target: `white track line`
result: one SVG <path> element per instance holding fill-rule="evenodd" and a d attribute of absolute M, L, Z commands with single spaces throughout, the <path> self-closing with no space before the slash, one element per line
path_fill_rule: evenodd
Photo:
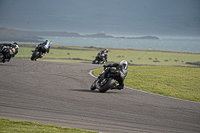
<path fill-rule="evenodd" d="M 162 95 L 153 93 L 140 90 L 128 87 L 124 86 L 127 88 L 132 90 L 141 92 L 153 95 L 155 95 L 168 98 L 179 100 L 185 101 L 189 102 L 196 103 L 200 104 L 200 102 L 197 102 L 183 99 L 173 97 L 167 96 Z M 91 70 L 89 73 L 92 77 L 96 78 L 98 78 L 91 73 L 95 70 L 95 69 Z"/>

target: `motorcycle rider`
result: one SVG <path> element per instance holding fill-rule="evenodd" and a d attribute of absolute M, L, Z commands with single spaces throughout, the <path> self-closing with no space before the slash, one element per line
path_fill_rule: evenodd
<path fill-rule="evenodd" d="M 105 60 L 107 63 L 107 59 L 108 49 L 105 49 L 103 50 L 98 53 L 103 54 L 105 55 Z"/>
<path fill-rule="evenodd" d="M 18 47 L 18 45 L 15 41 L 14 43 L 6 44 L 0 44 L 1 53 L 4 55 L 4 59 L 1 61 L 5 62 L 5 59 L 9 59 L 10 61 L 10 58 L 15 56 L 18 52 L 19 45 Z"/>
<path fill-rule="evenodd" d="M 109 68 L 105 70 L 104 78 L 106 78 L 109 72 L 110 73 L 120 73 L 120 74 L 119 78 L 116 79 L 118 82 L 120 84 L 111 89 L 118 89 L 120 90 L 124 88 L 124 80 L 128 72 L 128 65 L 127 61 L 123 60 L 119 63 L 118 63 L 103 65 L 103 67 L 114 67 L 117 69 Z"/>
<path fill-rule="evenodd" d="M 6 44 L 0 44 L 1 45 L 1 49 L 5 46 L 7 46 L 9 48 L 11 56 L 14 57 L 18 52 L 19 47 L 17 43 L 15 41 L 14 43 Z"/>
<path fill-rule="evenodd" d="M 38 46 L 41 45 L 43 46 L 42 51 L 42 56 L 47 54 L 46 53 L 46 52 L 49 53 L 50 49 L 50 42 L 51 41 L 47 40 L 44 42 L 39 44 Z"/>
<path fill-rule="evenodd" d="M 103 54 L 104 56 L 103 57 L 105 58 L 105 62 L 107 62 L 107 59 L 108 49 L 103 49 L 105 50 L 100 51 L 97 55 L 95 59 L 96 60 L 98 60 L 99 57 L 100 59 Z M 104 59 L 103 62 L 104 64 Z"/>

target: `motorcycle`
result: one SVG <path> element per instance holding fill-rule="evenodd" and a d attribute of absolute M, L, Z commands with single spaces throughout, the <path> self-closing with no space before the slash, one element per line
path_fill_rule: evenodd
<path fill-rule="evenodd" d="M 6 63 L 4 62 L 9 62 L 11 57 L 8 57 L 9 56 L 11 55 L 8 55 L 10 51 L 8 47 L 7 49 L 6 46 L 0 53 L 0 64 L 1 62 Z M 4 56 L 5 54 L 8 58 L 4 58 L 6 57 Z"/>
<path fill-rule="evenodd" d="M 36 45 L 36 46 L 35 50 L 32 50 L 33 54 L 32 52 L 31 60 L 33 61 L 37 61 L 38 59 L 43 57 L 42 51 L 44 50 L 42 49 L 45 49 L 43 45 Z"/>
<path fill-rule="evenodd" d="M 104 78 L 106 68 L 107 69 L 109 68 L 105 67 L 103 71 L 99 74 L 97 78 L 93 83 L 90 88 L 92 90 L 98 89 L 100 91 L 98 92 L 104 93 L 108 90 L 113 88 L 118 85 L 118 83 L 116 79 L 120 76 L 120 73 L 108 73 L 106 78 Z"/>
<path fill-rule="evenodd" d="M 98 54 L 95 58 L 95 60 L 93 60 L 92 64 L 104 64 L 106 62 L 105 55 L 104 53 L 98 53 Z"/>

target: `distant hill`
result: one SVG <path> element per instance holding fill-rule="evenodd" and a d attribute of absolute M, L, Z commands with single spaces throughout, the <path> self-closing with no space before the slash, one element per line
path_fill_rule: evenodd
<path fill-rule="evenodd" d="M 79 37 L 94 38 L 115 38 L 112 36 L 107 35 L 104 33 L 88 34 L 84 35 L 80 35 L 79 33 L 69 32 L 61 32 L 45 31 L 38 32 L 32 31 L 24 31 L 24 33 L 32 35 L 43 36 L 53 36 L 68 37 Z"/>
<path fill-rule="evenodd" d="M 23 31 L 23 33 L 35 36 L 52 36 L 67 37 L 81 37 L 81 35 L 77 33 L 69 32 L 61 32 L 47 31 Z"/>
<path fill-rule="evenodd" d="M 104 33 L 89 34 L 81 35 L 79 33 L 69 32 L 61 32 L 45 31 L 36 32 L 34 31 L 23 31 L 24 33 L 37 36 L 53 36 L 68 37 L 77 37 L 92 38 L 114 38 L 129 39 L 160 39 L 157 37 L 153 36 L 149 36 L 133 37 L 116 37 L 109 35 L 107 35 Z"/>
<path fill-rule="evenodd" d="M 39 40 L 43 39 L 43 38 L 36 36 L 28 34 L 27 34 L 22 31 L 11 29 L 4 28 L 0 28 L 0 41 L 14 41 L 18 42 L 16 41 L 25 42 L 39 42 Z"/>
<path fill-rule="evenodd" d="M 109 35 L 107 35 L 104 33 L 89 34 L 81 35 L 79 33 L 69 32 L 63 32 L 45 31 L 22 31 L 11 29 L 4 28 L 0 28 L 0 41 L 11 41 L 28 42 L 41 42 L 41 40 L 45 39 L 40 36 L 51 36 L 68 37 L 76 37 L 93 38 L 113 38 L 130 39 L 159 39 L 158 37 L 150 36 L 132 37 L 116 37 Z"/>

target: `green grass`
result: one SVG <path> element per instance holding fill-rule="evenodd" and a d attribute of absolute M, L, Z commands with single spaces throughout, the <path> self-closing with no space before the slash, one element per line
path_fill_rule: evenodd
<path fill-rule="evenodd" d="M 3 133 L 34 133 L 38 132 L 47 133 L 79 133 L 98 133 L 96 132 L 95 132 L 79 129 L 65 127 L 61 127 L 52 125 L 39 124 L 39 123 L 24 121 L 18 121 L 5 118 L 0 118 L 0 132 Z"/>
<path fill-rule="evenodd" d="M 78 46 L 78 48 L 74 50 L 75 49 L 54 49 L 52 48 L 49 53 L 45 55 L 42 59 L 38 59 L 40 60 L 47 61 L 52 61 L 67 62 L 71 62 L 78 63 L 85 62 L 84 60 L 89 63 L 93 62 L 92 61 L 95 57 L 98 51 L 93 50 L 87 51 L 89 50 L 78 50 L 80 49 Z M 25 59 L 29 59 L 29 61 L 32 54 L 31 50 L 34 50 L 34 48 L 28 47 L 21 47 L 19 48 L 19 52 L 16 56 L 16 59 L 19 58 Z"/>
<path fill-rule="evenodd" d="M 128 68 L 128 72 L 127 76 L 125 80 L 125 86 L 145 91 L 163 95 L 177 98 L 200 102 L 200 76 L 199 78 L 200 73 L 200 69 L 198 68 L 179 67 L 167 66 L 129 66 Z M 94 71 L 93 70 L 93 74 L 97 76 L 102 70 L 102 68 L 100 68 Z"/>
<path fill-rule="evenodd" d="M 175 65 L 186 66 L 190 66 L 185 62 L 193 62 L 200 61 L 200 54 L 195 54 L 177 53 L 164 52 L 146 51 L 142 51 L 124 50 L 112 50 L 109 54 L 109 60 L 113 60 L 117 62 L 118 62 L 123 59 L 127 60 L 129 63 L 134 64 L 140 64 L 157 65 Z M 161 62 L 152 62 L 157 59 L 159 61 Z M 121 58 L 117 58 L 117 56 L 121 56 Z M 180 60 L 177 62 L 173 61 L 175 60 Z M 151 60 L 148 58 L 152 58 Z M 122 57 L 123 55 L 124 57 L 124 58 Z M 169 61 L 164 61 L 167 60 Z M 132 63 L 131 61 L 132 59 Z"/>
<path fill-rule="evenodd" d="M 138 64 L 145 65 L 143 64 L 150 65 L 165 65 L 169 66 L 173 65 L 178 66 L 195 66 L 190 64 L 186 64 L 186 62 L 196 62 L 200 61 L 200 54 L 182 53 L 165 52 L 155 51 L 141 51 L 125 49 L 123 50 L 115 49 L 111 49 L 110 47 L 108 55 L 108 59 L 109 63 L 115 62 L 119 62 L 122 60 L 127 60 L 129 63 L 134 64 Z M 63 47 L 56 46 L 52 46 L 50 53 L 47 54 L 42 58 L 43 62 L 45 60 L 52 61 L 56 61 L 58 60 L 62 62 L 73 62 L 70 60 L 76 59 L 82 59 L 78 61 L 76 60 L 76 62 L 78 62 L 91 63 L 94 59 L 98 52 L 103 49 L 97 48 L 76 47 L 71 47 L 65 46 L 67 47 L 61 46 Z M 30 59 L 30 58 L 32 54 L 31 50 L 35 49 L 34 48 L 28 47 L 21 47 L 20 45 L 19 52 L 16 56 L 18 58 Z M 153 62 L 153 59 L 154 61 L 156 57 L 160 62 Z M 180 60 L 177 62 L 173 61 L 175 60 Z M 152 58 L 151 60 L 148 58 Z M 167 60 L 169 61 L 164 61 Z"/>

